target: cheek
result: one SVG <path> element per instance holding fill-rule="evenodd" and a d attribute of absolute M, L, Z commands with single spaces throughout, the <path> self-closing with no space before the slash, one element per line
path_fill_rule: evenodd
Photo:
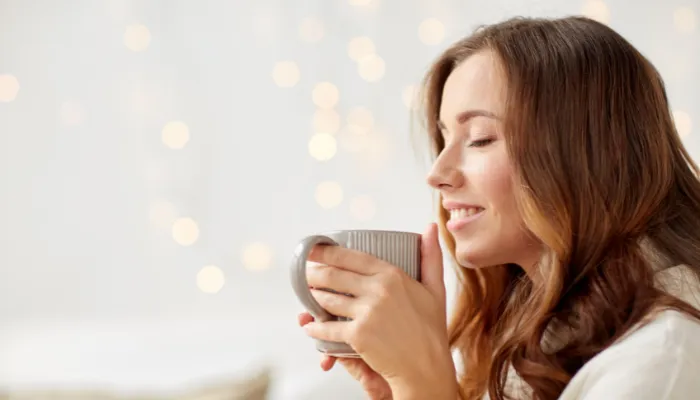
<path fill-rule="evenodd" d="M 483 157 L 475 157 L 464 170 L 465 174 L 472 185 L 475 192 L 479 195 L 484 206 L 497 214 L 501 214 L 505 213 L 507 209 L 514 207 L 514 200 L 512 184 L 512 171 L 505 157 L 498 156 L 492 157 L 485 156 Z"/>
<path fill-rule="evenodd" d="M 484 174 L 484 179 L 483 184 L 485 193 L 488 197 L 488 207 L 490 207 L 491 215 L 496 218 L 493 221 L 497 227 L 494 233 L 503 241 L 517 247 L 529 238 L 529 236 L 516 202 L 512 177 L 512 170 L 508 164 L 499 164 L 491 166 L 489 174 Z"/>

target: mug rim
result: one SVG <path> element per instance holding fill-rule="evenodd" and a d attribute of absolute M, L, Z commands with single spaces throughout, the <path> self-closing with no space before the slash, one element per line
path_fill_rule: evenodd
<path fill-rule="evenodd" d="M 360 232 L 373 233 L 394 234 L 404 234 L 422 236 L 422 234 L 417 232 L 404 231 L 394 230 L 370 229 L 338 229 L 325 231 L 319 233 L 320 235 L 336 233 L 347 232 Z"/>

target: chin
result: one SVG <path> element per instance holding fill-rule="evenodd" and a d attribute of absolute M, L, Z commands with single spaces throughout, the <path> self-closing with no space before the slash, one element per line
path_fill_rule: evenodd
<path fill-rule="evenodd" d="M 455 253 L 458 264 L 463 267 L 472 269 L 476 269 L 501 264 L 494 256 L 494 251 L 486 248 L 479 248 L 479 246 L 469 245 L 463 245 L 457 244 Z"/>

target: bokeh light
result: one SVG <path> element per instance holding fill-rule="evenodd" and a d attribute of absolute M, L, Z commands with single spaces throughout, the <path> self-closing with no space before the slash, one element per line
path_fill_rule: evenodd
<path fill-rule="evenodd" d="M 184 217 L 176 219 L 172 226 L 172 236 L 175 242 L 183 246 L 189 246 L 195 243 L 199 237 L 199 228 L 196 222 L 191 218 Z"/>
<path fill-rule="evenodd" d="M 299 27 L 299 32 L 300 38 L 304 41 L 308 42 L 313 43 L 320 41 L 324 36 L 324 25 L 318 18 L 314 17 L 307 17 L 302 20 Z"/>
<path fill-rule="evenodd" d="M 421 42 L 428 45 L 435 45 L 439 44 L 444 40 L 445 36 L 445 28 L 442 22 L 435 18 L 429 18 L 421 22 L 418 29 L 418 35 Z"/>
<path fill-rule="evenodd" d="M 253 11 L 249 20 L 251 25 L 251 29 L 254 35 L 253 38 L 258 45 L 267 46 L 274 44 L 279 34 L 279 27 L 282 25 L 279 17 L 274 8 L 266 5 L 258 4 Z"/>
<path fill-rule="evenodd" d="M 355 107 L 349 111 L 347 118 L 348 128 L 355 131 L 355 133 L 366 134 L 373 128 L 374 124 L 374 118 L 370 110 L 364 107 Z"/>
<path fill-rule="evenodd" d="M 692 119 L 688 113 L 680 110 L 673 111 L 674 120 L 676 128 L 680 136 L 684 138 L 690 135 L 692 128 Z"/>
<path fill-rule="evenodd" d="M 159 228 L 164 228 L 171 227 L 178 214 L 177 206 L 166 200 L 155 200 L 151 202 L 149 210 L 149 217 L 150 223 Z"/>
<path fill-rule="evenodd" d="M 225 283 L 225 277 L 223 272 L 218 266 L 210 265 L 202 268 L 197 274 L 197 285 L 200 290 L 205 293 L 214 294 L 218 293 L 223 287 Z"/>
<path fill-rule="evenodd" d="M 587 0 L 584 4 L 581 10 L 581 13 L 586 16 L 602 23 L 608 24 L 610 21 L 610 11 L 607 4 L 601 0 Z"/>
<path fill-rule="evenodd" d="M 353 6 L 358 6 L 358 7 L 371 5 L 374 0 L 348 0 L 348 3 Z"/>
<path fill-rule="evenodd" d="M 327 161 L 331 159 L 335 156 L 337 150 L 337 146 L 335 137 L 327 133 L 317 133 L 312 136 L 308 144 L 308 149 L 311 156 L 319 161 Z"/>
<path fill-rule="evenodd" d="M 680 32 L 685 33 L 691 33 L 696 30 L 697 23 L 697 19 L 694 10 L 688 7 L 680 7 L 675 10 L 673 15 L 674 23 L 675 28 Z"/>
<path fill-rule="evenodd" d="M 184 122 L 175 120 L 166 123 L 161 132 L 161 138 L 164 145 L 172 149 L 182 149 L 188 142 L 190 138 L 189 129 L 187 125 Z"/>
<path fill-rule="evenodd" d="M 367 136 L 368 140 L 362 153 L 365 160 L 372 161 L 377 168 L 390 162 L 392 154 L 392 149 L 396 148 L 392 144 L 387 134 L 379 131 L 375 129 L 372 135 Z"/>
<path fill-rule="evenodd" d="M 124 44 L 129 50 L 136 52 L 140 52 L 145 51 L 149 47 L 151 40 L 151 34 L 149 30 L 146 26 L 139 24 L 134 24 L 126 27 L 123 38 Z"/>
<path fill-rule="evenodd" d="M 76 102 L 72 101 L 66 101 L 62 103 L 60 110 L 60 118 L 62 123 L 67 126 L 76 126 L 81 125 L 85 121 L 86 117 L 86 111 L 82 105 Z"/>
<path fill-rule="evenodd" d="M 253 271 L 264 270 L 270 268 L 273 258 L 273 253 L 271 248 L 267 244 L 260 242 L 254 242 L 245 246 L 242 253 L 242 262 L 245 268 Z"/>
<path fill-rule="evenodd" d="M 372 55 L 376 53 L 376 48 L 373 41 L 369 37 L 363 36 L 355 37 L 349 41 L 347 51 L 348 55 L 353 61 L 358 62 L 363 58 Z"/>
<path fill-rule="evenodd" d="M 128 103 L 132 111 L 139 113 L 143 113 L 148 111 L 152 108 L 155 103 L 154 94 L 147 92 L 145 88 L 141 87 L 137 87 L 132 90 L 130 94 Z"/>
<path fill-rule="evenodd" d="M 312 100 L 314 104 L 318 107 L 322 109 L 330 109 L 336 106 L 339 100 L 339 91 L 337 87 L 333 84 L 329 82 L 321 82 L 316 84 L 312 92 Z"/>
<path fill-rule="evenodd" d="M 385 72 L 385 63 L 383 59 L 379 56 L 375 54 L 365 56 L 358 61 L 358 72 L 362 79 L 369 82 L 376 82 L 380 80 L 384 76 Z"/>
<path fill-rule="evenodd" d="M 272 76 L 273 80 L 277 86 L 283 88 L 287 88 L 295 86 L 299 82 L 300 78 L 300 70 L 298 66 L 295 62 L 291 61 L 280 61 L 273 66 Z"/>
<path fill-rule="evenodd" d="M 418 89 L 413 85 L 409 85 L 403 89 L 402 96 L 402 100 L 404 105 L 408 108 L 412 110 L 417 110 L 419 107 Z"/>
<path fill-rule="evenodd" d="M 325 181 L 318 184 L 315 191 L 315 197 L 316 201 L 323 209 L 330 209 L 336 207 L 342 203 L 343 197 L 343 189 L 339 183 L 332 181 Z"/>
<path fill-rule="evenodd" d="M 313 135 L 309 141 L 309 155 L 319 161 L 327 161 L 334 157 L 337 149 L 335 138 L 330 133 L 318 133 Z"/>
<path fill-rule="evenodd" d="M 9 102 L 14 101 L 19 91 L 20 87 L 18 79 L 14 76 L 9 74 L 0 74 L 0 101 L 5 102 Z"/>
<path fill-rule="evenodd" d="M 350 213 L 353 218 L 359 221 L 365 222 L 373 219 L 376 213 L 376 206 L 374 201 L 372 197 L 368 195 L 359 195 L 350 199 L 349 203 Z"/>

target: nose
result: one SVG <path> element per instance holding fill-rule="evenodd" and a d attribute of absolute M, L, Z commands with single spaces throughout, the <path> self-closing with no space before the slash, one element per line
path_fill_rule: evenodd
<path fill-rule="evenodd" d="M 464 183 L 465 179 L 463 174 L 458 167 L 459 163 L 457 152 L 451 152 L 447 149 L 444 149 L 436 159 L 426 179 L 427 184 L 435 189 L 444 190 L 453 190 L 461 187 Z"/>

